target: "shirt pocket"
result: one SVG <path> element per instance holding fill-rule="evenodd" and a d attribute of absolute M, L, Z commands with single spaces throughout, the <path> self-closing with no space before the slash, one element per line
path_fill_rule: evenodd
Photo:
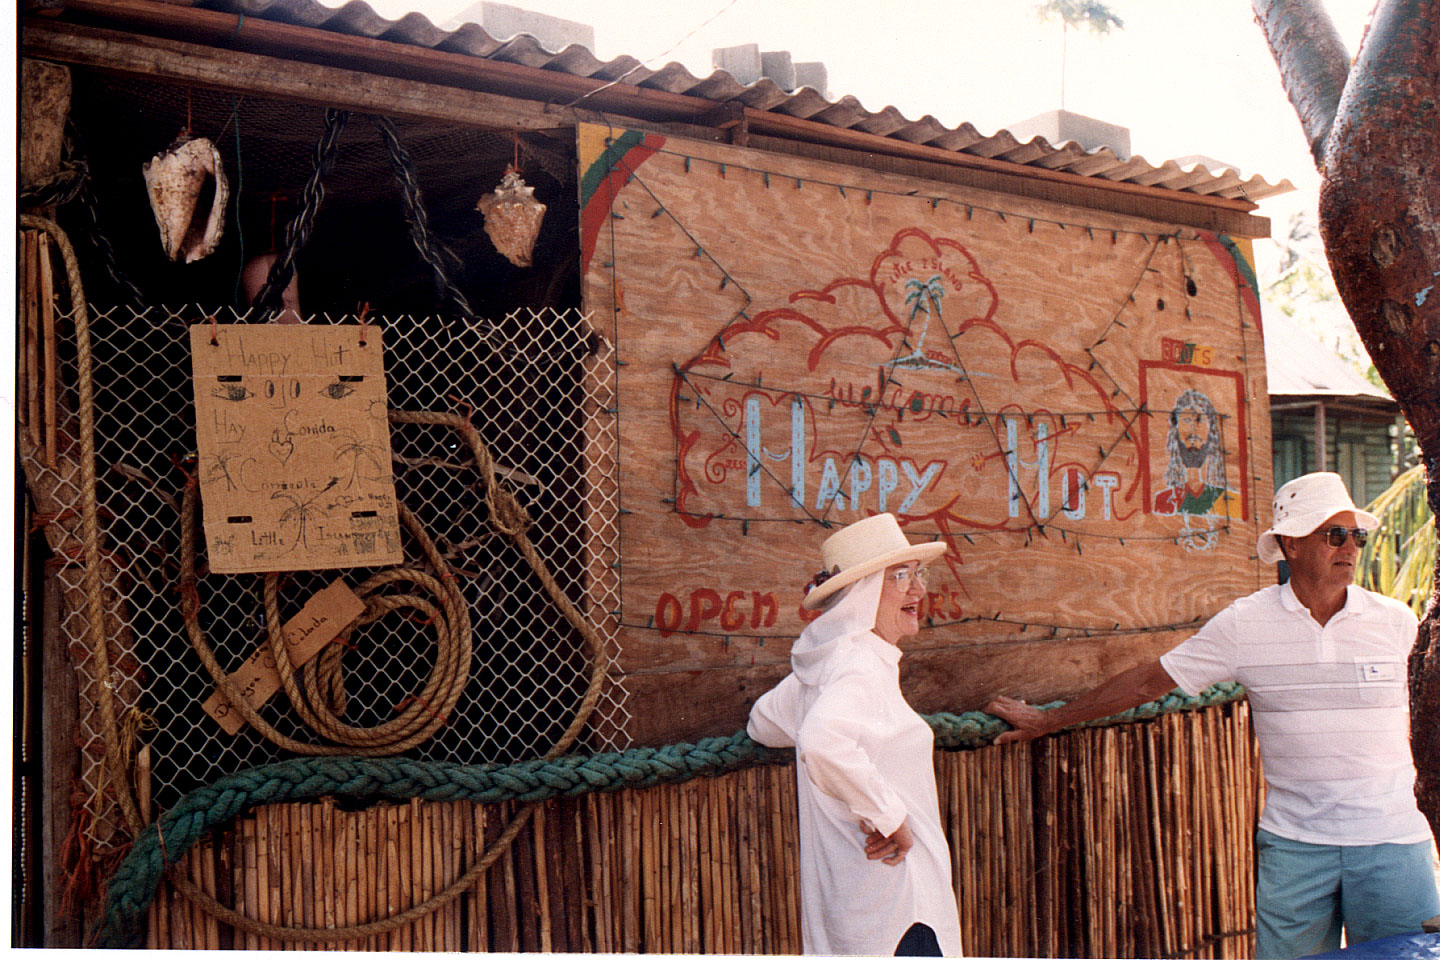
<path fill-rule="evenodd" d="M 1407 665 L 1404 659 L 1369 656 L 1353 658 L 1357 702 L 1365 706 L 1404 706 L 1408 704 L 1407 681 Z"/>

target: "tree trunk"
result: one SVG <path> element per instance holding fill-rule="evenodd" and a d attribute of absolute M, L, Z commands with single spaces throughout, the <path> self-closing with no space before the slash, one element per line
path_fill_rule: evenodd
<path fill-rule="evenodd" d="M 1345 52 L 1336 39 L 1332 48 L 1322 35 L 1335 32 L 1316 0 L 1252 0 L 1293 105 L 1321 162 L 1320 226 L 1336 287 L 1378 371 L 1414 430 L 1426 468 L 1430 511 L 1440 517 L 1440 221 L 1440 0 L 1381 0 L 1328 123 L 1325 115 L 1336 77 L 1345 78 Z M 1440 838 L 1440 612 L 1436 596 L 1436 582 L 1410 659 L 1411 745 L 1417 771 L 1416 797 L 1434 832 Z"/>
<path fill-rule="evenodd" d="M 1388 388 L 1403 410 L 1417 438 L 1426 467 L 1430 511 L 1440 517 L 1440 218 L 1440 0 L 1387 0 L 1376 10 L 1341 100 L 1326 153 L 1320 199 L 1320 226 L 1337 289 Z M 1440 612 L 1434 588 L 1410 661 L 1411 739 L 1418 775 L 1416 794 L 1435 834 L 1440 837 Z"/>

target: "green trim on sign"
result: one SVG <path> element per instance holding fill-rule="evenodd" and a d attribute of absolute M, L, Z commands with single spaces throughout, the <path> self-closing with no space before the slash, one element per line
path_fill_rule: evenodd
<path fill-rule="evenodd" d="M 599 186 L 627 152 L 642 143 L 645 135 L 643 131 L 628 130 L 612 141 L 603 153 L 589 166 L 581 177 L 580 188 L 580 204 L 583 209 L 588 203 Z"/>
<path fill-rule="evenodd" d="M 1218 240 L 1230 254 L 1234 260 L 1240 274 L 1258 301 L 1260 292 L 1257 277 L 1252 266 L 1239 247 L 1231 237 L 1225 234 L 1218 234 Z"/>

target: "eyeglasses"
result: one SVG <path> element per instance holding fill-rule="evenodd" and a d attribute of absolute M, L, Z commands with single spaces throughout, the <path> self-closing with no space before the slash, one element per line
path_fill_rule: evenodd
<path fill-rule="evenodd" d="M 907 589 L 912 577 L 923 587 L 928 586 L 929 572 L 924 568 L 915 568 L 903 567 L 892 572 L 888 576 L 900 590 Z"/>
<path fill-rule="evenodd" d="M 1316 531 L 1316 533 L 1324 536 L 1328 545 L 1333 548 L 1339 548 L 1345 544 L 1347 535 L 1353 539 L 1357 547 L 1363 548 L 1368 540 L 1369 531 L 1359 528 L 1348 528 L 1340 526 L 1335 526 L 1322 531 Z"/>

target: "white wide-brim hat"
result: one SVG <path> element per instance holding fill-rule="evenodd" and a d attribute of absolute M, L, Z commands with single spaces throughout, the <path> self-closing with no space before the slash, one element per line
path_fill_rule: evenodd
<path fill-rule="evenodd" d="M 892 565 L 917 561 L 924 564 L 937 558 L 947 550 L 945 543 L 910 544 L 892 513 L 882 513 L 858 521 L 831 535 L 822 545 L 822 562 L 828 578 L 810 590 L 801 601 L 804 609 L 813 609 L 827 598 L 846 586 Z"/>
<path fill-rule="evenodd" d="M 1380 524 L 1378 518 L 1354 505 L 1340 475 L 1329 472 L 1317 472 L 1300 476 L 1283 485 L 1276 493 L 1273 503 L 1272 527 L 1258 537 L 1257 552 L 1262 562 L 1275 563 L 1285 559 L 1276 536 L 1300 537 L 1313 533 L 1332 516 L 1342 512 L 1353 512 L 1360 528 L 1374 531 Z"/>

